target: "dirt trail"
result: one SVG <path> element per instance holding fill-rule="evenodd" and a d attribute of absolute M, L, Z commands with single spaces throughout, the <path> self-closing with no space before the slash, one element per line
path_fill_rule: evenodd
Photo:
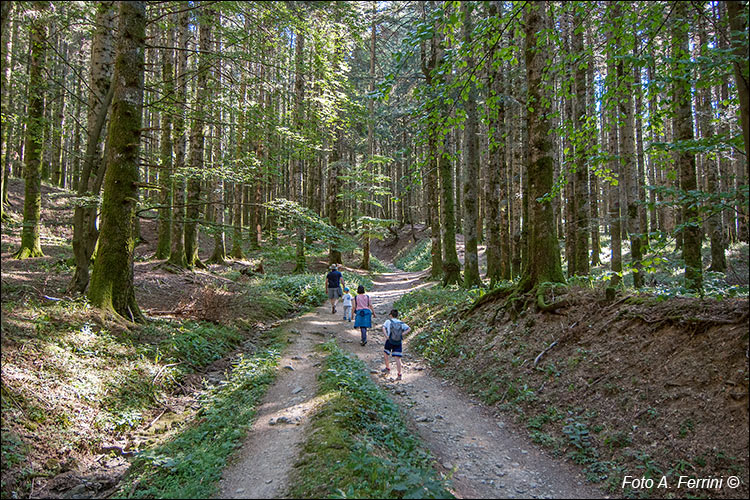
<path fill-rule="evenodd" d="M 410 426 L 417 432 L 445 472 L 453 471 L 454 495 L 462 498 L 607 498 L 603 492 L 586 483 L 581 474 L 570 465 L 550 457 L 528 440 L 525 431 L 453 387 L 450 382 L 433 376 L 422 362 L 410 355 L 408 338 L 405 344 L 403 381 L 395 382 L 395 365 L 390 378 L 382 378 L 378 374 L 383 365 L 382 348 L 384 337 L 380 329 L 394 303 L 404 292 L 428 285 L 420 280 L 425 274 L 400 272 L 378 275 L 371 295 L 376 314 L 366 347 L 359 344 L 360 331 L 341 319 L 341 313 L 331 314 L 329 307 L 322 306 L 293 323 L 292 328 L 299 331 L 280 364 L 279 376 L 268 392 L 242 450 L 224 473 L 219 498 L 269 498 L 284 495 L 288 474 L 296 459 L 310 412 L 315 408 L 314 396 L 320 355 L 313 352 L 314 345 L 335 336 L 339 345 L 360 357 L 369 367 L 374 379 L 392 393 L 394 400 L 403 408 Z M 292 423 L 269 425 L 271 420 L 287 416 Z M 283 368 L 289 364 L 295 369 Z"/>

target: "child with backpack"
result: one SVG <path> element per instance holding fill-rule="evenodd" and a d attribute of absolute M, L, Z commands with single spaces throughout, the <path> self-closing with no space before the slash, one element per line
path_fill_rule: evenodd
<path fill-rule="evenodd" d="M 401 380 L 402 376 L 402 366 L 401 362 L 402 352 L 402 344 L 403 336 L 410 331 L 410 327 L 403 322 L 397 319 L 399 314 L 398 310 L 394 309 L 389 313 L 389 318 L 383 325 L 383 332 L 386 336 L 386 340 L 384 350 L 384 356 L 385 368 L 381 371 L 385 377 L 390 373 L 389 356 L 395 357 L 397 368 L 397 376 L 396 380 Z"/>

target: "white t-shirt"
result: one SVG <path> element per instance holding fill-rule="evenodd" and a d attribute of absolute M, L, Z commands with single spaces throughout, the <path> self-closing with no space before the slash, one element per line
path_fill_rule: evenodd
<path fill-rule="evenodd" d="M 343 305 L 346 307 L 351 307 L 352 305 L 353 297 L 348 293 L 347 293 L 343 295 Z"/>

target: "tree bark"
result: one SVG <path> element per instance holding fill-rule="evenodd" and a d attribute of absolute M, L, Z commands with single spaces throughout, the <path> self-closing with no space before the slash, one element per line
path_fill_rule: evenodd
<path fill-rule="evenodd" d="M 294 108 L 293 112 L 294 126 L 294 130 L 301 134 L 302 131 L 302 109 L 304 94 L 304 77 L 303 58 L 305 38 L 305 33 L 301 30 L 295 31 L 295 70 L 294 93 Z M 293 176 L 295 179 L 296 194 L 297 201 L 301 207 L 304 206 L 304 185 L 303 181 L 304 173 L 303 160 L 301 157 L 301 152 L 297 151 L 293 160 Z M 300 273 L 305 272 L 306 268 L 305 249 L 305 228 L 303 224 L 299 224 L 297 231 L 296 257 L 294 273 Z"/>
<path fill-rule="evenodd" d="M 159 195 L 161 207 L 158 212 L 158 238 L 155 259 L 169 259 L 171 248 L 172 214 L 171 202 L 172 198 L 173 171 L 172 115 L 171 110 L 165 107 L 161 112 L 160 165 L 159 181 L 160 191 Z M 174 27 L 169 27 L 162 35 L 166 48 L 161 49 L 162 61 L 162 69 L 163 93 L 168 103 L 173 103 L 175 90 L 174 77 L 174 50 L 170 48 L 175 44 Z"/>
<path fill-rule="evenodd" d="M 185 119 L 187 88 L 187 67 L 189 24 L 189 13 L 187 9 L 188 2 L 180 2 L 180 6 L 184 10 L 178 14 L 178 49 L 176 53 L 176 72 L 175 111 L 173 127 L 174 163 L 174 181 L 172 197 L 173 212 L 171 242 L 172 246 L 168 263 L 172 266 L 182 269 L 187 267 L 187 259 L 184 242 L 186 212 L 185 183 L 186 132 Z"/>
<path fill-rule="evenodd" d="M 120 316 L 130 321 L 143 322 L 144 318 L 135 299 L 133 276 L 134 225 L 139 167 L 139 152 L 144 84 L 144 66 L 146 11 L 145 2 L 119 2 L 119 30 L 115 60 L 115 90 L 113 100 L 111 125 L 108 131 L 108 164 L 103 195 L 101 231 L 97 259 L 94 265 L 88 297 L 93 306 Z"/>
<path fill-rule="evenodd" d="M 587 125 L 586 80 L 586 66 L 593 64 L 584 52 L 583 27 L 585 23 L 585 13 L 579 7 L 575 17 L 578 28 L 572 31 L 572 49 L 577 58 L 574 71 L 575 81 L 575 127 L 578 138 L 576 145 L 575 200 L 575 260 L 576 266 L 574 274 L 585 276 L 589 274 L 589 261 L 588 256 L 590 223 L 589 216 L 590 209 L 589 205 L 590 195 L 589 191 L 588 152 L 591 148 L 591 134 Z"/>
<path fill-rule="evenodd" d="M 479 160 L 478 154 L 477 119 L 476 100 L 477 92 L 473 82 L 469 82 L 468 98 L 465 103 L 466 119 L 464 140 L 466 149 L 463 194 L 465 212 L 464 235 L 465 248 L 464 261 L 464 288 L 470 288 L 481 285 L 478 266 L 478 246 L 477 223 L 479 214 L 478 195 Z M 471 47 L 473 26 L 471 16 L 470 2 L 461 2 L 461 9 L 464 17 L 463 32 L 463 40 L 466 47 Z M 469 69 L 474 67 L 474 56 L 469 55 L 466 62 Z"/>
<path fill-rule="evenodd" d="M 617 88 L 618 84 L 614 59 L 614 48 L 610 48 L 607 60 L 607 106 L 610 110 L 608 133 L 608 152 L 611 159 L 609 163 L 612 175 L 617 181 L 609 184 L 609 194 L 608 198 L 611 245 L 611 269 L 612 273 L 611 282 L 612 286 L 618 286 L 622 280 L 622 231 L 621 224 L 620 187 L 619 183 L 622 178 L 619 157 L 618 133 L 619 123 L 617 116 Z M 620 4 L 614 3 L 608 16 L 613 23 L 618 22 L 620 15 Z M 610 45 L 615 43 L 613 30 L 608 33 Z"/>
<path fill-rule="evenodd" d="M 617 65 L 617 78 L 619 117 L 621 122 L 619 140 L 619 146 L 621 170 L 624 183 L 627 202 L 627 228 L 630 239 L 631 260 L 633 271 L 633 284 L 636 289 L 641 288 L 643 284 L 642 267 L 641 231 L 638 210 L 638 181 L 635 160 L 634 115 L 631 79 L 626 73 L 623 60 L 619 59 Z"/>
<path fill-rule="evenodd" d="M 545 98 L 542 72 L 548 60 L 548 53 L 546 44 L 537 45 L 537 37 L 544 27 L 544 5 L 531 3 L 526 5 L 524 12 L 525 32 L 526 36 L 524 44 L 528 90 L 527 105 L 527 119 L 529 140 L 527 170 L 529 206 L 529 255 L 518 286 L 520 292 L 529 291 L 544 282 L 564 282 L 561 265 L 557 236 L 554 230 L 554 222 L 551 203 L 542 199 L 552 191 L 554 169 L 550 136 L 549 109 L 545 109 Z"/>
<path fill-rule="evenodd" d="M 34 2 L 35 17 L 29 23 L 29 41 L 31 48 L 29 67 L 28 96 L 28 121 L 25 140 L 24 169 L 24 177 L 25 181 L 23 223 L 20 249 L 13 255 L 17 259 L 23 259 L 43 256 L 40 237 L 41 197 L 41 154 L 44 124 L 44 109 L 43 105 L 46 86 L 42 72 L 45 59 L 47 30 L 45 14 L 49 8 L 49 2 Z"/>
<path fill-rule="evenodd" d="M 689 70 L 685 61 L 689 61 L 689 3 L 676 2 L 675 7 L 675 16 L 672 27 L 672 57 L 675 62 L 671 73 L 676 77 L 673 83 L 675 114 L 673 122 L 675 142 L 694 140 Z M 681 212 L 682 254 L 685 264 L 685 288 L 697 292 L 702 292 L 702 268 L 701 247 L 702 233 L 698 218 L 698 209 L 691 204 L 684 205 Z M 697 189 L 695 153 L 682 150 L 677 152 L 677 167 L 679 172 L 680 190 L 686 193 Z"/>
<path fill-rule="evenodd" d="M 188 187 L 185 232 L 185 251 L 188 267 L 205 267 L 198 256 L 199 248 L 198 237 L 201 212 L 201 186 L 204 167 L 204 159 L 206 116 L 204 109 L 205 105 L 209 98 L 209 90 L 207 86 L 208 74 L 210 69 L 208 57 L 212 50 L 211 35 L 211 27 L 215 17 L 213 9 L 200 5 L 203 11 L 200 18 L 199 39 L 199 45 L 200 49 L 193 107 L 193 113 L 190 136 L 190 163 L 191 173 L 188 179 Z"/>

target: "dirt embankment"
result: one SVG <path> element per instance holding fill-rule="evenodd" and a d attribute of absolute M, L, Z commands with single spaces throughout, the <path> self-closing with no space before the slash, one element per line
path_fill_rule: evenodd
<path fill-rule="evenodd" d="M 649 296 L 619 296 L 608 303 L 601 290 L 573 289 L 567 293 L 568 306 L 550 314 L 528 309 L 519 315 L 506 310 L 503 298 L 478 308 L 460 318 L 445 318 L 445 325 L 459 324 L 445 341 L 451 345 L 454 355 L 432 362 L 442 376 L 458 383 L 489 406 L 512 414 L 532 440 L 554 455 L 565 456 L 581 465 L 587 477 L 604 481 L 600 484 L 616 496 L 647 493 L 622 485 L 623 476 L 667 478 L 669 489 L 656 487 L 647 494 L 654 497 L 697 495 L 714 498 L 746 498 L 748 491 L 749 418 L 748 413 L 748 298 L 732 298 L 723 300 Z M 680 475 L 700 479 L 724 479 L 722 486 L 699 489 L 676 488 Z M 727 478 L 734 476 L 742 481 L 738 488 L 727 487 Z M 428 327 L 438 335 L 441 325 L 432 321 Z M 400 240 L 409 238 L 406 226 Z M 396 245 L 387 239 L 382 246 Z"/>

